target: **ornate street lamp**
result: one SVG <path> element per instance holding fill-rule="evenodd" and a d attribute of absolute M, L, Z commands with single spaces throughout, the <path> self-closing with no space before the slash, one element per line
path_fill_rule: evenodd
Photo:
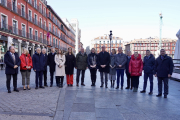
<path fill-rule="evenodd" d="M 110 42 L 110 55 L 111 53 L 111 43 L 112 37 L 113 33 L 112 35 L 112 30 L 110 30 L 110 36 L 109 34 Z"/>

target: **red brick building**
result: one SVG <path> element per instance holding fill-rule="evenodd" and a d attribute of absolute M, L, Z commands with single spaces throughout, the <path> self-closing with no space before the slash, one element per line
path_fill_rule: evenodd
<path fill-rule="evenodd" d="M 125 52 L 127 55 L 127 51 L 130 50 L 134 55 L 134 52 L 137 52 L 142 55 L 142 59 L 146 54 L 146 50 L 150 50 L 153 55 L 156 56 L 156 52 L 158 49 L 159 42 L 159 38 L 148 38 L 144 39 L 135 39 L 130 42 L 125 44 Z M 174 56 L 174 53 L 177 39 L 176 41 L 176 39 L 164 38 L 162 40 L 162 47 L 160 47 L 166 50 L 166 54 L 167 54 L 172 57 Z"/>
<path fill-rule="evenodd" d="M 74 51 L 75 43 L 75 36 L 70 30 L 63 22 L 56 12 L 53 10 L 51 6 L 47 5 L 47 1 L 43 0 L 0 0 L 0 54 L 2 58 L 4 54 L 7 50 L 7 49 L 10 45 L 14 45 L 16 49 L 20 56 L 23 47 L 24 47 L 28 48 L 31 55 L 34 54 L 36 47 L 40 47 L 42 48 L 44 47 L 48 49 L 50 47 L 55 47 L 56 49 L 60 48 L 66 52 L 68 47 L 72 47 Z"/>

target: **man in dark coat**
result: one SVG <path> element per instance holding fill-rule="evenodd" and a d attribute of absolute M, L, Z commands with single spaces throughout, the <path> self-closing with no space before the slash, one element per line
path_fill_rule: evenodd
<path fill-rule="evenodd" d="M 168 92 L 168 87 L 169 89 L 168 83 L 168 79 L 171 77 L 173 70 L 174 65 L 171 57 L 167 56 L 167 54 L 166 54 L 164 49 L 161 49 L 160 54 L 160 56 L 155 60 L 155 64 L 154 73 L 155 77 L 158 77 L 158 95 L 155 96 L 159 97 L 162 96 L 162 80 L 164 84 L 164 98 L 167 98 Z"/>
<path fill-rule="evenodd" d="M 77 86 L 79 86 L 79 80 L 80 74 L 82 71 L 81 78 L 81 85 L 84 86 L 85 86 L 84 81 L 84 77 L 85 71 L 87 68 L 88 67 L 87 62 L 87 55 L 84 51 L 84 48 L 81 48 L 81 50 L 76 56 L 76 67 L 77 71 L 76 80 Z"/>
<path fill-rule="evenodd" d="M 144 58 L 143 63 L 144 77 L 144 82 L 143 91 L 142 89 L 141 93 L 145 93 L 146 92 L 147 82 L 147 81 L 149 77 L 150 85 L 150 90 L 149 95 L 152 95 L 153 93 L 153 73 L 155 62 L 155 58 L 154 57 L 150 52 L 150 50 L 146 50 L 146 56 Z"/>
<path fill-rule="evenodd" d="M 109 72 L 109 69 L 110 57 L 109 53 L 105 51 L 105 46 L 102 46 L 102 50 L 98 55 L 98 61 L 97 59 L 98 64 L 99 68 L 98 66 L 100 72 L 101 80 L 101 86 L 99 87 L 103 87 L 104 83 L 104 78 L 103 77 L 105 74 L 105 87 L 108 88 L 107 86 L 108 84 L 108 80 L 107 76 Z"/>
<path fill-rule="evenodd" d="M 6 65 L 5 72 L 7 80 L 6 83 L 7 89 L 9 94 L 10 93 L 11 93 L 10 83 L 11 81 L 11 76 L 13 76 L 13 83 L 14 91 L 19 92 L 19 90 L 17 88 L 17 81 L 18 67 L 19 67 L 21 62 L 19 57 L 17 53 L 15 53 L 15 48 L 12 46 L 10 46 L 9 49 L 4 56 L 4 61 Z"/>
<path fill-rule="evenodd" d="M 54 59 L 56 54 L 55 52 L 55 48 L 52 47 L 51 49 L 51 53 L 49 54 L 48 55 L 48 63 L 50 70 L 50 87 L 54 86 L 53 85 L 53 81 L 55 69 L 56 64 Z M 58 87 L 58 83 L 56 80 L 56 84 Z"/>
<path fill-rule="evenodd" d="M 43 47 L 42 52 L 44 59 L 45 63 L 44 61 L 45 64 L 44 65 L 43 77 L 44 75 L 44 86 L 47 87 L 48 87 L 47 82 L 47 58 L 46 49 L 44 48 Z"/>
<path fill-rule="evenodd" d="M 121 89 L 123 89 L 124 81 L 124 74 L 125 66 L 127 61 L 127 57 L 126 56 L 123 52 L 122 47 L 119 47 L 118 49 L 118 53 L 115 58 L 116 67 L 117 75 L 117 85 L 116 89 L 119 89 L 120 76 L 121 78 Z"/>
<path fill-rule="evenodd" d="M 42 77 L 44 69 L 45 62 L 43 54 L 41 52 L 41 48 L 38 48 L 37 47 L 36 52 L 33 56 L 32 61 L 33 59 L 33 70 L 35 71 L 36 75 L 36 85 L 35 89 L 38 89 L 38 84 L 39 86 L 39 88 L 44 88 L 42 85 Z"/>
<path fill-rule="evenodd" d="M 127 81 L 127 85 L 126 89 L 130 89 L 130 87 L 132 91 L 133 84 L 133 80 L 132 82 L 131 76 L 129 72 L 129 65 L 131 58 L 131 51 L 128 51 L 127 54 L 127 60 L 125 68 L 126 69 L 125 73 L 126 71 Z"/>

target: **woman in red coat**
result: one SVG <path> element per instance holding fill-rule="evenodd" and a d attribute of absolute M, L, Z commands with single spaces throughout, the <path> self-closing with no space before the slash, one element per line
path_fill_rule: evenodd
<path fill-rule="evenodd" d="M 139 55 L 138 52 L 135 52 L 134 55 L 131 56 L 131 59 L 129 65 L 129 72 L 132 78 L 133 84 L 133 88 L 134 86 L 133 92 L 137 92 L 139 84 L 139 76 L 143 75 L 142 74 L 143 64 L 141 57 L 140 53 Z"/>
<path fill-rule="evenodd" d="M 26 89 L 25 85 L 27 85 L 27 89 L 30 90 L 29 83 L 30 85 L 30 80 L 31 68 L 33 68 L 32 59 L 30 55 L 28 50 L 27 49 L 23 49 L 23 52 L 21 56 L 20 57 L 21 62 L 20 67 L 20 69 L 22 77 L 22 84 L 24 88 L 25 91 Z"/>

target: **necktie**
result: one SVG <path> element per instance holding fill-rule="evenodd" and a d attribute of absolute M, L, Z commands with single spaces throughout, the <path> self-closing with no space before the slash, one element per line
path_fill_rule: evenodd
<path fill-rule="evenodd" d="M 15 65 L 15 57 L 13 53 L 12 55 L 14 63 Z"/>

